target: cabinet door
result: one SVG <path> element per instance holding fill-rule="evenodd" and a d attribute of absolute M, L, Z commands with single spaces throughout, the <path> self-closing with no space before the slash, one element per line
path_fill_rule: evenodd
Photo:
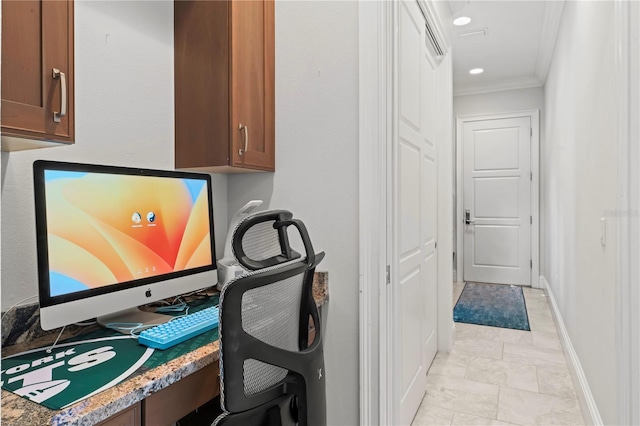
<path fill-rule="evenodd" d="M 2 0 L 2 62 L 1 67 L 2 79 L 1 84 L 2 106 L 2 132 L 9 135 L 37 139 L 73 142 L 73 4 L 71 0 L 57 1 L 46 0 L 38 1 L 25 0 L 21 1 L 12 1 Z M 56 120 L 53 114 L 60 113 L 66 109 L 66 115 Z M 54 69 L 60 70 L 60 74 L 54 77 Z M 66 85 L 64 96 L 62 96 L 62 87 Z"/>
<path fill-rule="evenodd" d="M 154 426 L 170 426 L 175 422 L 203 405 L 220 394 L 220 388 L 219 377 L 220 373 L 218 361 L 213 363 L 147 397 L 143 402 L 144 410 L 145 425 Z"/>
<path fill-rule="evenodd" d="M 233 166 L 272 171 L 275 167 L 275 116 L 274 73 L 274 0 L 244 1 L 231 3 L 231 127 L 231 160 Z"/>
<path fill-rule="evenodd" d="M 136 403 L 136 404 L 122 412 L 113 416 L 106 420 L 98 424 L 97 426 L 141 426 L 141 403 Z"/>

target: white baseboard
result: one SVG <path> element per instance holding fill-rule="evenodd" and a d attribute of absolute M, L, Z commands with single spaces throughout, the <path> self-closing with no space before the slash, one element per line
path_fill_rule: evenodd
<path fill-rule="evenodd" d="M 451 328 L 451 344 L 449 348 L 444 352 L 451 352 L 452 349 L 456 338 L 456 328 L 455 323 L 456 322 L 452 321 Z"/>
<path fill-rule="evenodd" d="M 574 348 L 550 286 L 545 277 L 541 275 L 540 280 L 541 287 L 548 296 L 550 306 L 557 325 L 561 340 L 569 366 L 577 396 L 581 406 L 583 413 L 586 417 L 585 420 L 588 425 L 602 426 L 603 422 L 588 383 L 587 379 L 576 352 Z"/>

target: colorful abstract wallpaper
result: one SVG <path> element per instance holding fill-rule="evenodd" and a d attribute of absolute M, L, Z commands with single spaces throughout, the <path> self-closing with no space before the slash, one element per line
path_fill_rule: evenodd
<path fill-rule="evenodd" d="M 212 260 L 208 191 L 204 180 L 46 170 L 45 174 L 47 229 L 51 297 L 55 296 L 210 265 Z"/>

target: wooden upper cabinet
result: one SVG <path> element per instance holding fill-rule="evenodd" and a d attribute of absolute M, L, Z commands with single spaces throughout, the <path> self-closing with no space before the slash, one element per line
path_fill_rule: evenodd
<path fill-rule="evenodd" d="M 274 0 L 252 1 L 175 1 L 175 121 L 175 167 L 221 172 L 252 171 L 273 171 L 275 167 L 275 103 L 274 58 Z"/>
<path fill-rule="evenodd" d="M 274 1 L 236 1 L 231 4 L 231 100 L 230 98 L 232 124 L 235 128 L 232 133 L 233 165 L 236 166 L 270 170 L 274 169 L 275 110 L 274 87 Z"/>
<path fill-rule="evenodd" d="M 23 0 L 19 1 L 2 0 L 1 101 L 2 150 L 16 150 L 47 146 L 52 146 L 51 141 L 73 144 L 74 138 L 73 1 L 43 0 L 39 1 Z"/>

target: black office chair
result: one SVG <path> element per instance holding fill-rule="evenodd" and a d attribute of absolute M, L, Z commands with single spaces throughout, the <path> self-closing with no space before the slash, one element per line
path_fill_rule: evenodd
<path fill-rule="evenodd" d="M 229 282 L 221 290 L 219 331 L 220 339 L 220 382 L 222 414 L 214 421 L 212 426 L 285 426 L 297 424 L 303 426 L 326 426 L 325 375 L 320 320 L 312 292 L 313 277 L 316 265 L 323 259 L 324 253 L 315 253 L 304 224 L 287 211 L 280 210 L 255 213 L 242 220 L 234 230 L 232 246 L 236 259 L 248 272 Z M 288 234 L 289 226 L 296 227 L 303 241 L 306 256 L 302 256 L 290 248 Z M 315 339 L 309 344 L 308 337 L 311 318 L 315 327 Z"/>

